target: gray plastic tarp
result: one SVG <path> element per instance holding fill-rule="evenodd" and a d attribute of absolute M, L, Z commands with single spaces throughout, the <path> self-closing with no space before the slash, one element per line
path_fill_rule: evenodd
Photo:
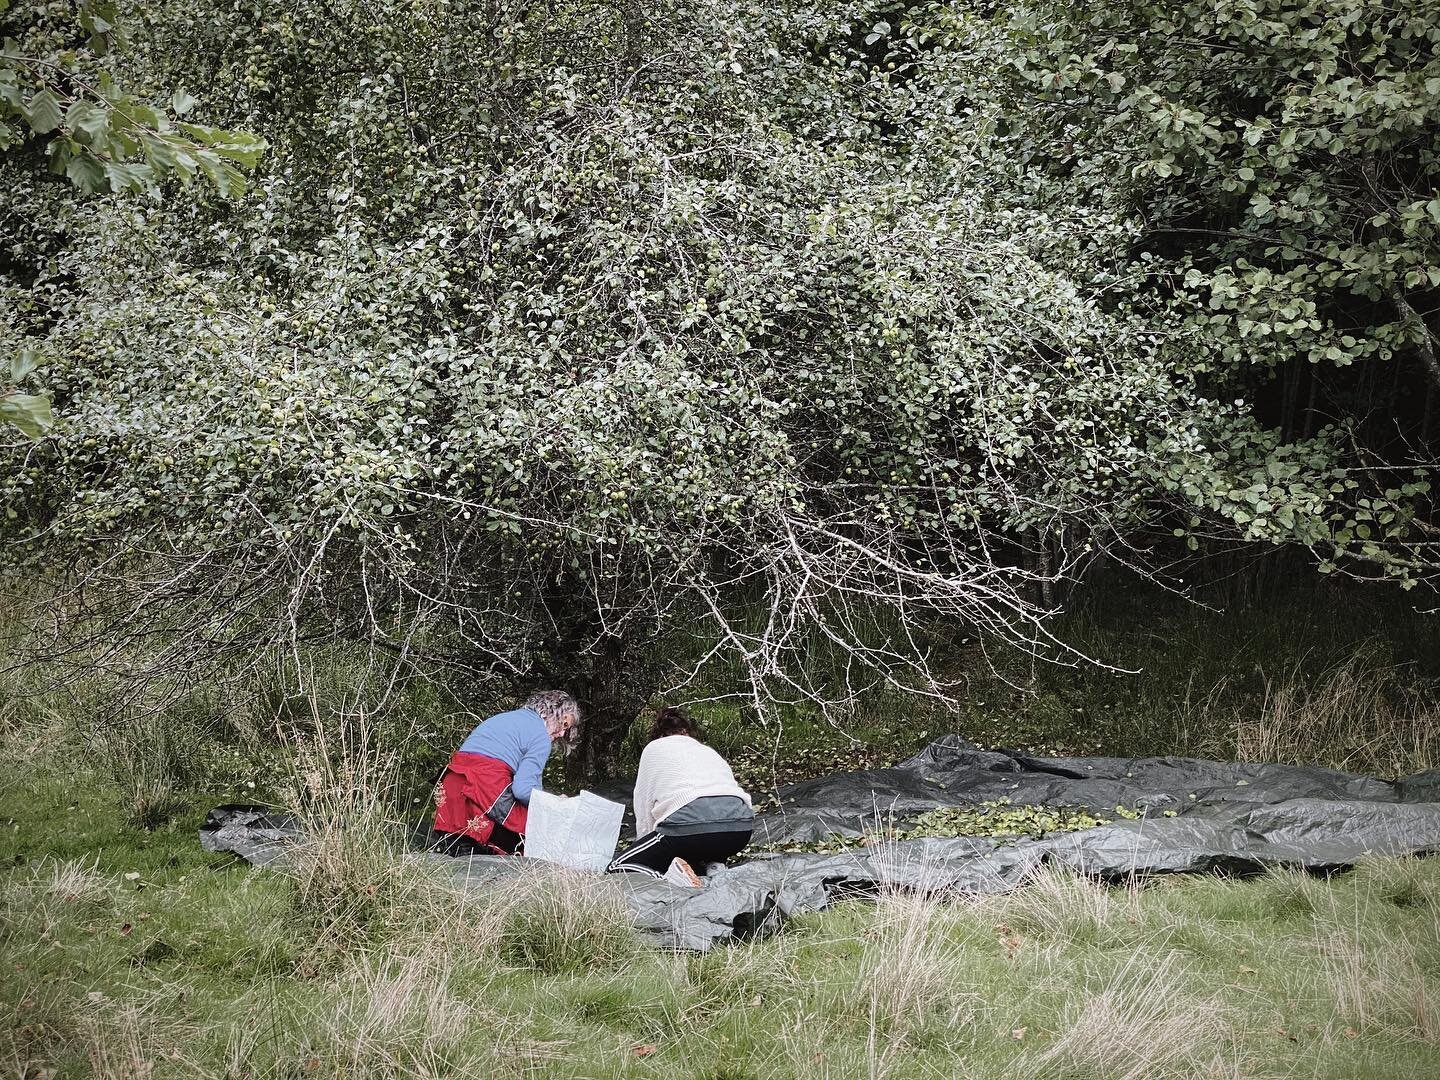
<path fill-rule="evenodd" d="M 1112 882 L 1150 874 L 1206 872 L 1251 873 L 1282 865 L 1320 872 L 1344 869 L 1367 855 L 1429 854 L 1440 849 L 1440 769 L 1391 782 L 1328 769 L 1168 757 L 1136 759 L 1038 757 L 982 750 L 952 735 L 896 767 L 835 774 L 780 789 L 778 809 L 759 818 L 747 861 L 713 874 L 701 891 L 633 875 L 596 877 L 596 887 L 623 890 L 638 927 L 662 945 L 703 950 L 718 941 L 774 931 L 792 914 L 823 909 L 834 897 L 890 887 L 935 892 L 993 893 L 1013 889 L 1041 863 L 1060 864 Z M 1084 808 L 1104 816 L 1118 805 L 1145 811 L 1141 817 L 1036 839 L 932 838 L 877 843 L 839 854 L 768 854 L 766 848 L 838 834 L 851 836 L 899 825 L 936 806 L 966 807 L 1003 799 L 1020 804 Z M 258 866 L 273 863 L 302 835 L 295 819 L 257 807 L 225 806 L 211 811 L 200 834 L 207 850 L 232 852 Z M 539 869 L 524 859 L 479 856 L 455 859 L 427 853 L 415 856 L 443 864 L 463 888 L 493 888 L 498 879 Z"/>

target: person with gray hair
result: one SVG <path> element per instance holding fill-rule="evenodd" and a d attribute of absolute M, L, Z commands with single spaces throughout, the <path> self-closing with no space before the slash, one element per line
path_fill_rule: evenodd
<path fill-rule="evenodd" d="M 492 716 L 475 727 L 449 761 L 437 787 L 432 847 L 450 854 L 514 854 L 524 839 L 530 794 L 537 789 L 553 745 L 559 744 L 564 755 L 573 752 L 578 736 L 581 710 L 573 697 L 562 691 L 543 691 L 531 695 L 520 708 Z"/>

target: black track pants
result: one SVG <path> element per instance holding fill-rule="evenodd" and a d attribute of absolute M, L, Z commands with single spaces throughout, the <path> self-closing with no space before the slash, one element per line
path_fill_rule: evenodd
<path fill-rule="evenodd" d="M 641 872 L 660 878 L 669 867 L 672 860 L 678 857 L 689 863 L 697 874 L 703 875 L 708 863 L 723 862 L 743 849 L 750 840 L 752 829 L 748 826 L 740 830 L 692 832 L 685 835 L 668 835 L 658 831 L 651 832 L 639 840 L 610 864 L 609 872 L 630 871 Z"/>

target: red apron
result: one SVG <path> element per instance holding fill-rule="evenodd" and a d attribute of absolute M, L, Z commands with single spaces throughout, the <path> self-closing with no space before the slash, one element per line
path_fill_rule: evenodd
<path fill-rule="evenodd" d="M 456 751 L 450 760 L 437 788 L 434 828 L 438 831 L 468 836 L 479 844 L 488 844 L 497 823 L 518 834 L 525 834 L 528 808 L 515 800 L 510 786 L 513 780 L 513 770 L 502 761 L 488 756 Z"/>

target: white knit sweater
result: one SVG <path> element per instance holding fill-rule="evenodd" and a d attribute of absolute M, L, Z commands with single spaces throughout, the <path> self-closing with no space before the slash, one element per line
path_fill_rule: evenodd
<path fill-rule="evenodd" d="M 750 796 L 736 784 L 731 768 L 721 755 L 706 745 L 686 735 L 672 735 L 651 741 L 642 752 L 634 793 L 637 836 L 644 836 L 670 815 L 696 799 L 711 796 L 736 796 L 751 804 Z"/>

